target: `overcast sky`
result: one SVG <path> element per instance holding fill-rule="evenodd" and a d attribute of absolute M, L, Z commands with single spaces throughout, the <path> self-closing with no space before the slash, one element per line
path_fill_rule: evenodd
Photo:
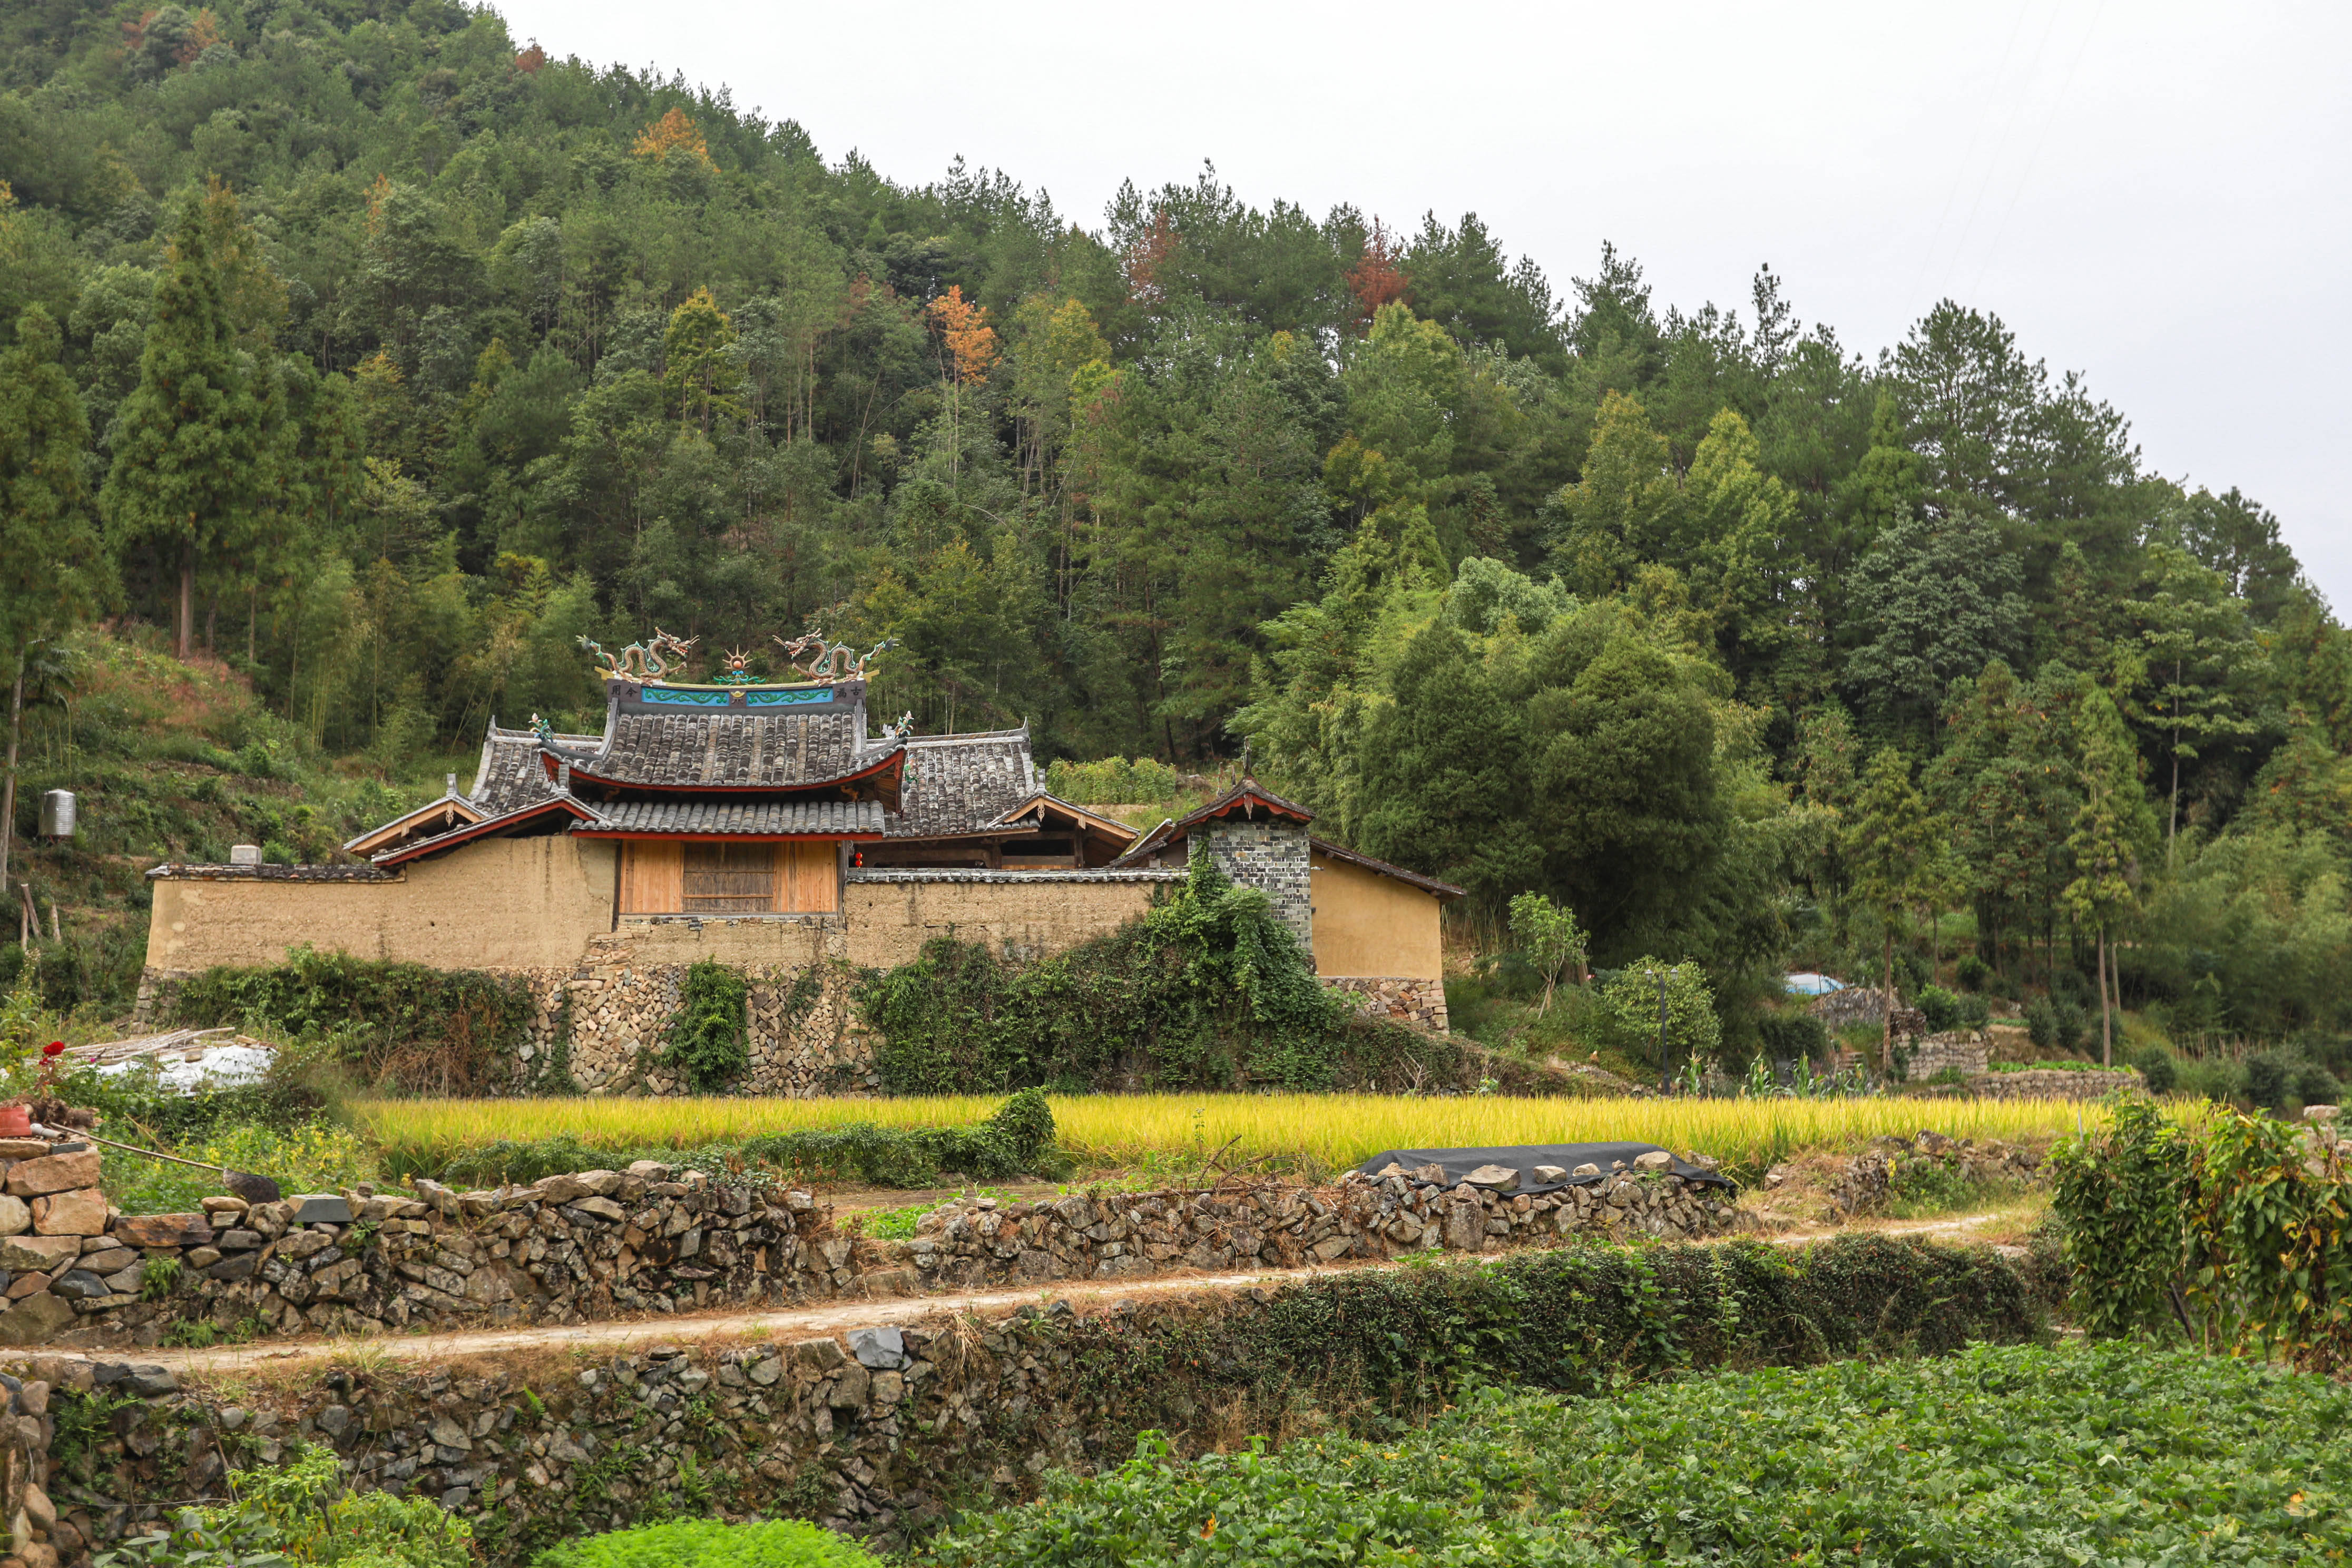
<path fill-rule="evenodd" d="M 2128 416 L 2149 468 L 2217 491 L 2235 484 L 2278 513 L 2295 552 L 2340 614 L 2352 614 L 2352 531 L 2343 474 L 2352 414 L 2334 400 L 2352 364 L 2342 278 L 2352 231 L 2352 6 L 2153 0 L 1987 0 L 1949 4 L 1330 5 L 1198 4 L 1184 6 L 755 5 L 715 0 L 503 0 L 511 30 L 558 53 L 677 71 L 806 130 L 829 161 L 855 149 L 902 184 L 932 180 L 958 155 L 1050 193 L 1062 213 L 1095 227 L 1118 182 L 1190 181 L 1206 158 L 1246 202 L 1290 198 L 1318 215 L 1345 200 L 1401 227 L 1475 210 L 1511 253 L 1534 257 L 1563 296 L 1610 239 L 1645 267 L 1658 305 L 1745 304 L 1757 265 L 1771 264 L 1799 313 L 1873 357 L 1942 295 L 2000 315 L 2029 355 L 2087 374 L 2092 389 Z"/>

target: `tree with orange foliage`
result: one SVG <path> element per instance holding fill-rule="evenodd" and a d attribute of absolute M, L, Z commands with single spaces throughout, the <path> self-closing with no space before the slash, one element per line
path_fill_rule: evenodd
<path fill-rule="evenodd" d="M 515 68 L 525 74 L 534 75 L 546 66 L 548 56 L 542 47 L 534 39 L 528 48 L 517 54 L 514 60 Z"/>
<path fill-rule="evenodd" d="M 959 285 L 951 285 L 945 294 L 930 301 L 926 311 L 939 331 L 952 363 L 951 378 L 961 384 L 976 384 L 985 380 L 989 370 L 997 359 L 996 336 L 984 306 L 964 300 Z"/>
<path fill-rule="evenodd" d="M 716 166 L 709 155 L 705 139 L 691 119 L 675 106 L 644 130 L 632 146 L 633 154 L 667 163 L 674 155 L 699 164 L 703 169 L 715 171 Z"/>
<path fill-rule="evenodd" d="M 951 474 L 961 472 L 961 406 L 962 388 L 982 384 L 998 357 L 995 330 L 989 323 L 986 307 L 964 300 L 959 285 L 951 285 L 945 294 L 931 300 L 925 310 L 947 351 L 941 372 L 949 392 Z"/>
<path fill-rule="evenodd" d="M 1149 227 L 1124 254 L 1122 261 L 1131 301 L 1148 305 L 1161 303 L 1166 298 L 1165 288 L 1160 273 L 1177 249 L 1177 237 L 1171 218 L 1165 208 L 1154 208 Z"/>
<path fill-rule="evenodd" d="M 1357 322 L 1368 325 L 1381 307 L 1405 300 L 1411 281 L 1398 262 L 1401 250 L 1377 216 L 1356 267 L 1348 275 L 1348 283 L 1358 302 Z"/>

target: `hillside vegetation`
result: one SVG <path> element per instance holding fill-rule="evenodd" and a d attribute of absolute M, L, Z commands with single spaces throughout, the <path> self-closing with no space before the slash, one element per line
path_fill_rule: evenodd
<path fill-rule="evenodd" d="M 1790 963 L 2041 1002 L 2079 1050 L 2123 1039 L 2340 1067 L 2352 1024 L 2336 976 L 2352 957 L 2352 648 L 2256 500 L 2168 481 L 2081 374 L 2052 372 L 1985 309 L 1943 300 L 1874 356 L 1844 342 L 1767 268 L 1736 308 L 1656 302 L 1635 260 L 1610 249 L 1562 284 L 1468 215 L 1392 230 L 1379 214 L 1245 204 L 1213 176 L 1142 188 L 1075 221 L 1009 173 L 965 168 L 912 185 L 708 87 L 567 58 L 453 0 L 231 0 L 208 7 L 32 4 L 0 18 L 0 315 L 19 328 L 0 379 L 0 479 L 8 489 L 0 658 L 26 661 L 35 719 L 70 730 L 78 686 L 159 645 L 248 706 L 206 731 L 205 700 L 149 724 L 151 804 L 118 812 L 96 748 L 37 764 L 92 791 L 93 848 L 131 857 L 215 848 L 229 826 L 306 857 L 476 741 L 488 719 L 591 722 L 600 694 L 580 637 L 616 648 L 662 627 L 779 674 L 775 637 L 810 625 L 882 656 L 871 702 L 933 731 L 1032 723 L 1042 758 L 1097 802 L 1150 807 L 1249 753 L 1262 780 L 1315 807 L 1330 836 L 1472 889 L 1465 922 L 1497 946 L 1506 900 L 1534 890 L 1572 914 L 1602 975 L 1686 962 L 1693 1026 L 1669 1050 L 1743 1058 L 1769 1034 L 1774 975 Z M 132 632 L 52 679 L 54 639 L 101 614 Z M 123 990 L 119 954 L 58 994 L 110 1004 Z M 1529 1003 L 1524 967 L 1486 980 Z M 1590 1019 L 1599 990 L 1542 1016 Z"/>

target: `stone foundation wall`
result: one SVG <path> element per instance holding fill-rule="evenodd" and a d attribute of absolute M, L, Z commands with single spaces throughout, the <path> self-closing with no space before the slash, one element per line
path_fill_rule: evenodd
<path fill-rule="evenodd" d="M 519 1075 L 526 1084 L 551 1069 L 544 1054 L 562 1051 L 565 1071 L 580 1089 L 593 1093 L 634 1089 L 657 1094 L 693 1092 L 660 1065 L 667 1027 L 678 1008 L 683 981 L 692 961 L 684 955 L 648 957 L 655 932 L 625 926 L 619 933 L 592 939 L 581 963 L 569 970 L 526 972 L 538 1004 Z M 844 926 L 838 919 L 809 922 L 808 937 L 819 954 L 811 963 L 772 957 L 739 962 L 749 984 L 749 1068 L 735 1088 L 740 1093 L 802 1098 L 867 1092 L 880 1087 L 870 1047 L 849 995 L 856 975 L 846 962 Z"/>
<path fill-rule="evenodd" d="M 1325 976 L 1320 979 L 1325 987 L 1349 994 L 1364 1013 L 1440 1033 L 1448 1032 L 1448 1017 L 1443 980 L 1389 977 Z"/>

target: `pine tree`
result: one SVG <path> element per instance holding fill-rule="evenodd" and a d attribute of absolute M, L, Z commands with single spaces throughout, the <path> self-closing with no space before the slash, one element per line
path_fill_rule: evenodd
<path fill-rule="evenodd" d="M 195 580 L 200 562 L 242 541 L 264 496 L 268 447 L 264 395 L 250 354 L 239 348 L 203 201 L 188 201 L 167 253 L 168 268 L 158 286 L 142 361 L 140 384 L 122 406 L 112 466 L 100 496 L 111 542 L 121 559 L 150 552 L 177 557 L 176 651 L 184 659 L 192 654 Z"/>
<path fill-rule="evenodd" d="M 12 673 L 5 788 L 0 786 L 0 894 L 8 889 L 8 851 L 15 816 L 16 773 L 26 668 L 33 647 L 95 608 L 106 587 L 106 573 L 79 459 L 89 435 L 82 406 L 70 379 L 58 362 L 61 334 L 46 310 L 29 307 L 16 321 L 17 345 L 0 356 L 0 651 Z"/>
<path fill-rule="evenodd" d="M 1857 895 L 1877 913 L 1883 922 L 1886 1011 L 1882 1040 L 1882 1061 L 1891 1054 L 1892 1020 L 1895 999 L 1893 973 L 1894 932 L 1897 917 L 1920 893 L 1930 845 L 1930 821 L 1926 804 L 1912 784 L 1908 763 L 1893 747 L 1878 751 L 1869 764 L 1845 830 L 1844 847 Z"/>

